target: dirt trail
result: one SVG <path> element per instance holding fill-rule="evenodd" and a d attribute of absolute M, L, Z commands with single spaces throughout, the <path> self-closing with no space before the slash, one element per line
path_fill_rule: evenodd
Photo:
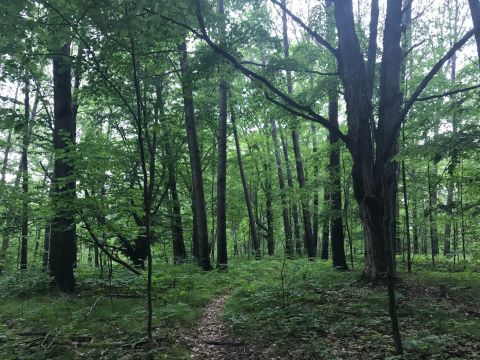
<path fill-rule="evenodd" d="M 225 305 L 225 301 L 229 298 L 226 294 L 215 298 L 209 303 L 197 328 L 191 333 L 185 336 L 185 340 L 191 352 L 191 358 L 197 360 L 253 360 L 258 360 L 261 358 L 253 352 L 248 346 L 234 337 L 230 328 L 222 319 L 222 312 Z"/>

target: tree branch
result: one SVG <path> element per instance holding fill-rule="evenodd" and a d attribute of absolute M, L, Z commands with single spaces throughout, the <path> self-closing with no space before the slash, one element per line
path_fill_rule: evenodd
<path fill-rule="evenodd" d="M 285 102 L 288 106 L 298 109 L 297 115 L 309 120 L 316 119 L 315 121 L 338 135 L 340 139 L 348 145 L 350 142 L 348 136 L 344 134 L 330 123 L 328 119 L 318 114 L 310 107 L 299 103 L 280 90 L 264 77 L 252 71 L 240 63 L 235 57 L 213 42 L 207 33 L 206 28 L 201 9 L 201 0 L 196 0 L 197 10 L 197 17 L 201 31 L 202 37 L 212 49 L 231 63 L 236 69 L 240 71 L 246 76 L 251 79 L 259 82 Z"/>
<path fill-rule="evenodd" d="M 416 102 L 427 101 L 433 99 L 435 99 L 450 96 L 459 93 L 467 92 L 473 90 L 480 88 L 480 84 L 476 85 L 464 88 L 451 90 L 440 94 L 433 95 L 422 97 L 416 99 Z"/>
<path fill-rule="evenodd" d="M 390 144 L 384 154 L 388 154 L 395 141 L 397 134 L 406 118 L 409 111 L 413 105 L 418 99 L 420 95 L 425 89 L 434 76 L 440 71 L 443 66 L 460 48 L 464 46 L 469 39 L 475 34 L 473 29 L 468 32 L 457 42 L 449 50 L 443 57 L 439 59 L 429 72 L 420 83 L 405 104 L 392 128 L 392 132 L 390 134 L 386 144 Z"/>
<path fill-rule="evenodd" d="M 141 273 L 136 269 L 130 265 L 126 262 L 110 253 L 107 249 L 107 246 L 100 241 L 99 240 L 94 233 L 93 230 L 84 217 L 82 220 L 84 223 L 86 229 L 90 236 L 94 242 L 107 256 L 109 258 L 113 261 L 123 266 L 127 269 L 132 272 L 136 275 L 141 275 Z"/>
<path fill-rule="evenodd" d="M 243 65 L 250 65 L 254 66 L 280 70 L 298 72 L 310 73 L 318 75 L 327 76 L 335 76 L 339 75 L 338 72 L 322 72 L 305 68 L 299 68 L 281 67 L 274 65 L 265 64 L 259 63 L 252 61 L 240 61 L 239 63 Z"/>
<path fill-rule="evenodd" d="M 271 0 L 273 4 L 277 5 L 283 10 L 298 24 L 318 43 L 323 46 L 327 49 L 333 54 L 336 59 L 338 59 L 338 50 L 336 49 L 327 41 L 319 34 L 310 27 L 303 22 L 299 17 L 294 14 L 284 6 L 282 5 L 280 1 L 276 0 Z"/>

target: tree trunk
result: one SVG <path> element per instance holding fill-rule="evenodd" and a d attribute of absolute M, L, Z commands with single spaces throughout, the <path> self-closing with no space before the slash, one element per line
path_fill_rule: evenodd
<path fill-rule="evenodd" d="M 265 185 L 266 207 L 266 213 L 267 227 L 266 231 L 267 251 L 269 256 L 273 256 L 275 251 L 274 234 L 273 226 L 274 222 L 272 202 L 273 202 L 272 195 L 272 186 L 270 177 L 269 172 L 269 168 L 267 164 L 265 164 L 264 169 L 266 173 L 265 178 Z"/>
<path fill-rule="evenodd" d="M 22 142 L 22 150 L 20 164 L 20 170 L 22 181 L 22 191 L 23 195 L 22 200 L 22 210 L 21 233 L 20 270 L 27 270 L 28 246 L 28 237 L 29 235 L 28 220 L 29 222 L 28 195 L 29 188 L 28 183 L 29 178 L 28 169 L 28 153 L 30 129 L 30 93 L 28 80 L 26 80 L 24 90 L 25 97 L 24 104 L 24 130 Z"/>
<path fill-rule="evenodd" d="M 311 129 L 313 136 L 312 148 L 314 165 L 313 174 L 314 181 L 313 188 L 314 186 L 313 203 L 313 209 L 312 232 L 312 236 L 314 243 L 314 250 L 317 254 L 318 244 L 318 240 L 319 218 L 319 188 L 320 184 L 319 179 L 319 163 L 317 143 L 317 133 L 315 125 L 312 124 Z"/>
<path fill-rule="evenodd" d="M 54 206 L 54 215 L 52 220 L 49 258 L 50 262 L 50 271 L 56 285 L 61 291 L 70 292 L 75 291 L 75 280 L 73 270 L 76 257 L 76 233 L 75 214 L 73 210 L 73 203 L 75 199 L 75 181 L 72 177 L 73 167 L 68 156 L 73 154 L 75 141 L 76 127 L 72 112 L 71 77 L 71 66 L 67 59 L 70 55 L 70 43 L 68 42 L 62 48 L 59 55 L 53 57 L 54 109 L 54 145 L 56 152 L 62 152 L 67 157 L 56 154 L 54 165 L 54 192 L 53 196 Z"/>
<path fill-rule="evenodd" d="M 337 134 L 333 131 L 329 131 L 329 141 L 330 145 L 329 154 L 329 164 L 330 192 L 329 196 L 330 200 L 330 205 L 332 260 L 334 268 L 344 270 L 348 269 L 346 261 L 344 246 L 344 236 L 342 214 L 342 200 L 341 195 L 342 191 L 340 165 L 340 140 Z M 329 78 L 328 89 L 328 106 L 329 120 L 335 129 L 339 129 L 338 118 L 338 78 L 333 76 Z M 327 25 L 327 39 L 331 40 L 335 37 L 333 13 L 328 16 Z M 338 70 L 332 58 L 329 67 L 333 72 Z M 331 13 L 330 0 L 326 0 L 327 11 Z"/>
<path fill-rule="evenodd" d="M 182 89 L 184 101 L 185 118 L 191 169 L 192 171 L 193 193 L 196 223 L 198 243 L 198 264 L 205 270 L 211 270 L 209 252 L 208 233 L 207 220 L 201 161 L 200 151 L 198 141 L 194 109 L 193 96 L 193 85 L 192 74 L 188 67 L 188 63 L 186 43 L 184 42 L 180 45 L 181 57 Z"/>
<path fill-rule="evenodd" d="M 302 158 L 300 148 L 298 133 L 296 130 L 292 130 L 292 139 L 295 158 L 296 163 L 297 177 L 300 189 L 301 202 L 304 226 L 305 246 L 308 258 L 313 258 L 316 256 L 312 232 L 311 221 L 311 217 L 308 199 L 307 198 L 307 194 L 305 194 L 306 182 Z"/>
<path fill-rule="evenodd" d="M 277 128 L 275 120 L 271 119 L 270 121 L 271 125 L 273 141 L 276 164 L 279 182 L 280 193 L 282 208 L 282 215 L 284 227 L 285 235 L 285 252 L 288 257 L 293 257 L 292 232 L 291 225 L 289 217 L 288 202 L 285 185 L 285 181 L 283 171 L 280 152 L 280 145 L 279 145 Z"/>
<path fill-rule="evenodd" d="M 294 227 L 295 245 L 296 252 L 299 257 L 302 253 L 301 234 L 298 216 L 298 210 L 296 200 L 294 197 L 292 200 L 293 186 L 293 182 L 289 159 L 288 154 L 288 145 L 282 131 L 280 131 L 280 135 L 285 162 L 286 168 L 287 182 L 290 193 L 290 204 Z"/>
<path fill-rule="evenodd" d="M 322 223 L 322 235 L 321 260 L 328 260 L 329 256 L 330 229 L 330 204 L 329 187 L 327 183 L 324 187 L 323 196 L 323 200 Z"/>
<path fill-rule="evenodd" d="M 404 205 L 405 217 L 405 227 L 407 254 L 407 269 L 410 274 L 411 271 L 411 245 L 410 230 L 410 226 L 409 209 L 408 202 L 407 185 L 406 178 L 405 163 L 403 160 L 401 164 L 402 170 L 402 181 Z"/>
<path fill-rule="evenodd" d="M 227 246 L 226 223 L 226 182 L 227 160 L 227 102 L 228 84 L 226 80 L 221 78 L 219 88 L 219 106 L 218 129 L 218 150 L 217 173 L 216 225 L 217 229 L 217 268 L 223 268 L 227 266 Z M 219 31 L 222 43 L 224 42 L 225 32 L 225 24 L 224 1 L 218 0 L 217 9 L 221 19 L 219 27 Z"/>
<path fill-rule="evenodd" d="M 174 160 L 172 157 L 170 141 L 166 140 L 166 154 L 168 158 L 168 170 L 169 188 L 171 203 L 171 212 L 172 214 L 171 225 L 173 240 L 173 253 L 175 262 L 181 262 L 186 259 L 187 254 L 186 253 L 184 241 L 182 221 L 180 201 L 178 194 Z"/>
<path fill-rule="evenodd" d="M 231 114 L 231 119 L 233 130 L 235 142 L 238 163 L 244 194 L 248 214 L 250 230 L 251 232 L 253 247 L 255 254 L 256 259 L 260 259 L 261 256 L 260 251 L 260 243 L 258 237 L 257 228 L 251 200 L 250 195 L 248 190 L 248 186 L 244 170 L 238 133 L 235 120 L 235 115 L 232 109 Z"/>
<path fill-rule="evenodd" d="M 453 174 L 455 169 L 456 159 L 452 158 L 452 166 L 449 167 L 449 180 L 447 192 L 447 217 L 444 229 L 444 245 L 443 254 L 445 256 L 450 254 L 451 236 L 451 224 L 453 212 L 452 211 L 452 207 L 454 196 L 455 183 Z M 458 0 L 454 1 L 455 10 L 453 32 L 453 37 L 452 41 L 454 42 L 458 41 L 458 32 L 459 10 L 459 5 Z M 450 81 L 453 89 L 456 84 L 456 77 L 457 57 L 455 53 L 451 59 L 450 66 L 451 64 L 451 72 L 450 70 L 451 77 Z M 457 128 L 457 115 L 454 110 L 452 117 L 452 126 L 453 134 L 455 135 Z M 480 17 L 478 19 L 480 22 Z"/>

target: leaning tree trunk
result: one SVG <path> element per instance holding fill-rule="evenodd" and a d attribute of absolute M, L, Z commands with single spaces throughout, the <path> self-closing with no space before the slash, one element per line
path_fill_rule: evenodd
<path fill-rule="evenodd" d="M 192 174 L 192 180 L 194 205 L 194 215 L 196 222 L 198 245 L 198 264 L 205 270 L 211 270 L 209 253 L 208 232 L 205 199 L 203 184 L 203 180 L 200 151 L 198 141 L 194 109 L 193 96 L 193 83 L 191 71 L 188 67 L 188 63 L 186 43 L 184 42 L 180 45 L 181 57 L 182 89 L 184 101 L 185 117 L 188 144 Z"/>
<path fill-rule="evenodd" d="M 56 285 L 61 291 L 73 292 L 75 288 L 75 280 L 73 270 L 76 257 L 76 229 L 74 207 L 75 195 L 75 181 L 73 177 L 73 167 L 71 160 L 74 150 L 76 127 L 72 112 L 71 77 L 71 66 L 68 58 L 70 54 L 70 41 L 61 48 L 58 55 L 54 56 L 53 61 L 54 105 L 54 147 L 56 151 L 54 165 L 54 191 L 53 195 L 54 211 L 51 228 L 50 249 L 49 259 L 50 263 L 50 271 Z"/>

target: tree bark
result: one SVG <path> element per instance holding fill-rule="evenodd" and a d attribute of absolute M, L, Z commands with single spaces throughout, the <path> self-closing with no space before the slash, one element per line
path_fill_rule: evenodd
<path fill-rule="evenodd" d="M 184 101 L 185 118 L 191 169 L 192 170 L 193 194 L 197 232 L 198 246 L 198 262 L 200 267 L 207 271 L 211 270 L 209 251 L 207 219 L 201 162 L 200 152 L 197 135 L 193 97 L 193 85 L 192 74 L 188 67 L 188 63 L 186 43 L 184 42 L 180 45 L 181 57 L 182 89 Z"/>
<path fill-rule="evenodd" d="M 73 203 L 76 197 L 75 181 L 73 177 L 73 167 L 69 158 L 75 151 L 73 147 L 75 143 L 76 127 L 72 112 L 71 76 L 71 66 L 68 59 L 70 55 L 70 41 L 61 48 L 60 54 L 53 58 L 54 106 L 54 145 L 56 152 L 54 164 L 54 192 L 53 196 L 54 208 L 54 214 L 51 227 L 50 250 L 49 258 L 50 264 L 50 271 L 56 285 L 59 290 L 72 293 L 75 289 L 75 280 L 73 270 L 76 257 L 76 231 L 75 214 L 73 208 Z"/>

